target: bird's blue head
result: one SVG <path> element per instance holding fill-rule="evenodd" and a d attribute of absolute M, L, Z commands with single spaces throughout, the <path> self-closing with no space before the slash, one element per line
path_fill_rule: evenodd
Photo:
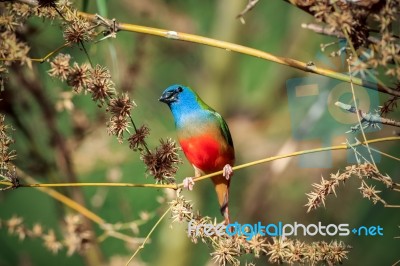
<path fill-rule="evenodd" d="M 169 87 L 165 90 L 159 100 L 160 101 L 165 103 L 169 106 L 174 118 L 176 126 L 180 127 L 190 122 L 193 115 L 206 117 L 208 114 L 206 110 L 213 110 L 207 106 L 195 92 L 188 87 L 177 84 Z"/>
<path fill-rule="evenodd" d="M 187 114 L 197 110 L 202 109 L 202 101 L 195 92 L 188 87 L 176 84 L 169 87 L 165 90 L 159 100 L 160 101 L 166 103 L 170 108 L 173 114 L 175 119 L 184 114 Z"/>

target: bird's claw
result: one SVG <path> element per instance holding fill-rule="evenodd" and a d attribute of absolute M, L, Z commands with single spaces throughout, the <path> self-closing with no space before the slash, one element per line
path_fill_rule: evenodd
<path fill-rule="evenodd" d="M 231 165 L 227 164 L 226 164 L 223 169 L 223 175 L 228 181 L 233 174 L 233 170 Z"/>
<path fill-rule="evenodd" d="M 183 187 L 191 191 L 192 191 L 195 183 L 192 177 L 188 177 L 184 179 L 183 182 Z"/>

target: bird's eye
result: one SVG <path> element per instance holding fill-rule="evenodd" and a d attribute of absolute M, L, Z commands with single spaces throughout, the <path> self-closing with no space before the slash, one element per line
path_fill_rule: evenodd
<path fill-rule="evenodd" d="M 182 92 L 183 90 L 183 88 L 181 87 L 179 87 L 177 88 L 178 92 Z"/>

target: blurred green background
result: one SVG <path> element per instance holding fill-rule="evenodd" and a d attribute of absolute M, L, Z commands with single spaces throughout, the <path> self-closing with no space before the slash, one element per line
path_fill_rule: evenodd
<path fill-rule="evenodd" d="M 320 147 L 321 139 L 295 140 L 291 129 L 290 108 L 302 108 L 288 105 L 286 81 L 293 78 L 306 78 L 312 75 L 278 64 L 215 48 L 129 32 L 118 32 L 117 38 L 86 45 L 91 61 L 109 67 L 118 91 L 127 91 L 138 105 L 132 114 L 136 123 L 149 125 L 151 132 L 148 143 L 154 148 L 159 139 L 169 137 L 176 139 L 172 117 L 167 107 L 157 101 L 163 90 L 171 84 L 180 83 L 194 88 L 202 99 L 224 116 L 229 126 L 235 144 L 237 164 L 285 153 Z M 303 223 L 348 223 L 352 226 L 366 226 L 379 225 L 384 228 L 384 237 L 335 237 L 353 247 L 345 264 L 352 265 L 389 265 L 399 260 L 399 212 L 363 199 L 358 189 L 360 182 L 354 177 L 337 191 L 337 197 L 329 196 L 325 207 L 306 214 L 306 194 L 312 190 L 311 184 L 347 166 L 346 151 L 334 151 L 332 155 L 332 168 L 303 168 L 297 158 L 289 158 L 236 171 L 231 185 L 230 204 L 232 219 L 242 223 L 270 222 Z M 282 1 L 262 1 L 249 13 L 245 15 L 246 25 L 234 17 L 248 4 L 246 0 L 195 1 L 191 0 L 161 1 L 124 0 L 120 1 L 89 1 L 88 12 L 102 14 L 117 21 L 190 33 L 240 44 L 269 52 L 275 55 L 297 59 L 306 62 L 311 61 L 338 71 L 345 71 L 340 60 L 327 57 L 320 52 L 320 44 L 335 40 L 300 28 L 300 24 L 314 21 L 313 17 Z M 71 111 L 61 110 L 54 114 L 56 125 L 72 151 L 73 167 L 80 182 L 116 182 L 153 183 L 151 176 L 146 178 L 145 167 L 138 154 L 131 151 L 126 144 L 120 145 L 114 137 L 107 135 L 105 111 L 94 104 L 88 95 L 76 95 L 71 99 L 75 108 Z M 58 158 L 39 103 L 18 80 L 19 71 L 11 71 L 0 108 L 14 128 L 15 148 L 18 154 L 16 164 L 41 182 L 67 182 L 57 168 Z M 155 213 L 154 217 L 140 227 L 137 237 L 145 237 L 164 210 L 156 200 L 165 194 L 162 190 L 139 188 L 81 188 L 88 208 L 110 223 L 128 222 L 139 218 L 141 212 Z M 186 237 L 184 225 L 172 224 L 168 216 L 156 230 L 149 243 L 138 255 L 134 265 L 212 265 L 209 254 L 212 250 L 202 243 L 194 244 Z M 8 219 L 15 215 L 22 216 L 26 225 L 37 223 L 60 232 L 60 222 L 68 209 L 38 190 L 22 188 L 0 193 L 1 219 Z M 80 255 L 66 256 L 65 249 L 55 256 L 42 247 L 42 241 L 28 239 L 20 241 L 3 227 L 0 231 L 0 265 L 85 265 L 84 259 Z M 58 24 L 30 18 L 28 31 L 32 32 L 25 41 L 31 45 L 30 57 L 41 57 L 64 43 Z M 49 63 L 34 64 L 33 72 L 23 68 L 23 75 L 33 74 L 52 107 L 61 102 L 61 92 L 70 91 L 67 85 L 48 76 Z M 183 192 L 201 213 L 221 220 L 213 187 L 210 181 L 197 183 L 193 192 Z M 127 246 L 120 240 L 110 238 L 99 244 L 102 254 L 109 265 L 123 265 L 137 247 Z M 378 165 L 380 170 L 398 181 L 400 168 L 393 160 L 382 158 Z M 374 147 L 399 158 L 400 150 L 398 143 L 383 143 Z M 72 55 L 72 61 L 84 62 L 88 59 L 82 50 L 76 47 L 61 51 Z M 355 135 L 342 133 L 332 136 L 331 145 L 339 145 L 347 139 L 353 143 Z M 185 160 L 177 175 L 178 181 L 193 174 L 192 166 Z M 392 135 L 392 129 L 384 127 L 381 131 L 369 133 L 368 138 Z M 399 202 L 397 193 L 386 193 L 381 196 L 388 202 L 395 204 Z M 330 240 L 327 236 L 302 238 L 307 241 Z M 254 261 L 259 265 L 267 264 L 266 257 Z M 252 257 L 244 257 L 242 261 L 253 261 Z M 76 5 L 80 10 L 83 4 L 78 0 Z M 94 225 L 97 234 L 103 232 Z M 323 124 L 323 119 L 312 123 Z M 380 94 L 381 102 L 387 97 Z"/>

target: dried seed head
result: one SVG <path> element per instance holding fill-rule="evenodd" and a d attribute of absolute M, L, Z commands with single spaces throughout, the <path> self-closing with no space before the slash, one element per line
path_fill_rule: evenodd
<path fill-rule="evenodd" d="M 72 43 L 78 43 L 90 41 L 94 38 L 95 34 L 93 27 L 90 23 L 90 22 L 85 19 L 81 17 L 77 14 L 76 10 L 72 11 L 74 12 L 69 12 L 67 17 L 66 18 L 67 21 L 69 21 L 64 31 L 64 38 L 67 42 Z"/>
<path fill-rule="evenodd" d="M 175 181 L 174 175 L 178 169 L 177 164 L 181 163 L 181 160 L 177 152 L 181 149 L 177 147 L 175 142 L 170 139 L 165 140 L 161 139 L 160 144 L 153 152 L 143 153 L 142 154 L 141 158 L 147 166 L 147 172 L 154 176 L 157 182 L 166 183 L 174 183 Z"/>
<path fill-rule="evenodd" d="M 129 133 L 129 128 L 130 126 L 128 120 L 127 121 L 126 117 L 117 117 L 115 116 L 111 118 L 108 124 L 108 133 L 116 136 L 120 144 L 121 143 L 123 142 L 123 135 L 125 131 Z"/>
<path fill-rule="evenodd" d="M 81 254 L 90 246 L 93 241 L 93 237 L 92 232 L 85 227 L 82 220 L 81 216 L 75 215 L 70 215 L 65 218 L 66 227 L 66 231 L 64 235 L 64 243 L 67 249 L 67 255 L 70 256 L 77 252 Z"/>
<path fill-rule="evenodd" d="M 73 5 L 72 7 L 72 2 L 68 0 L 58 0 L 56 4 L 57 10 L 63 13 L 66 12 L 71 12 L 69 11 L 74 10 Z"/>
<path fill-rule="evenodd" d="M 116 98 L 113 98 L 109 101 L 107 110 L 110 111 L 113 116 L 123 116 L 121 117 L 129 116 L 130 114 L 131 109 L 137 105 L 131 100 L 130 99 L 127 93 L 123 93 Z"/>
<path fill-rule="evenodd" d="M 213 242 L 214 244 L 214 252 L 210 253 L 214 261 L 220 265 L 240 265 L 240 261 L 236 258 L 240 255 L 240 248 L 237 244 L 236 246 L 236 241 L 233 237 L 231 238 L 220 238 L 219 237 L 218 242 Z"/>
<path fill-rule="evenodd" d="M 17 228 L 21 226 L 23 223 L 23 218 L 18 216 L 13 216 L 13 217 L 9 219 L 6 223 L 6 225 L 8 228 L 8 232 L 11 234 L 15 232 L 16 232 Z"/>
<path fill-rule="evenodd" d="M 192 219 L 193 217 L 193 207 L 189 200 L 188 202 L 181 194 L 177 198 L 169 203 L 171 205 L 172 221 L 175 222 L 179 222 L 188 221 Z"/>
<path fill-rule="evenodd" d="M 259 259 L 260 255 L 268 253 L 267 252 L 266 247 L 268 246 L 266 242 L 266 238 L 262 237 L 260 234 L 256 234 L 258 235 L 253 236 L 253 238 L 249 241 L 247 243 L 250 248 L 251 251 L 257 259 L 258 257 Z"/>
<path fill-rule="evenodd" d="M 45 247 L 49 250 L 55 254 L 57 254 L 60 249 L 61 251 L 62 247 L 63 247 L 61 242 L 57 240 L 57 238 L 53 230 L 52 229 L 48 231 L 48 233 L 42 236 L 44 243 Z"/>
<path fill-rule="evenodd" d="M 90 67 L 88 64 L 84 64 L 80 65 L 79 64 L 75 62 L 73 66 L 70 70 L 67 76 L 67 83 L 68 85 L 73 87 L 73 90 L 77 93 L 79 93 L 88 86 L 89 80 L 90 82 L 89 76 L 90 70 L 89 72 Z"/>
<path fill-rule="evenodd" d="M 284 262 L 287 254 L 288 248 L 291 243 L 286 239 L 273 237 L 271 243 L 270 241 L 267 245 L 268 251 L 267 255 L 271 256 L 267 259 L 272 263 L 280 263 Z"/>
<path fill-rule="evenodd" d="M 370 185 L 372 186 L 367 185 L 365 182 L 362 182 L 361 186 L 359 189 L 364 199 L 365 198 L 366 198 L 370 200 L 375 204 L 381 200 L 381 199 L 378 195 L 381 191 L 375 189 L 375 186 Z"/>
<path fill-rule="evenodd" d="M 11 163 L 16 158 L 17 154 L 15 150 L 10 149 L 10 145 L 15 142 L 10 133 L 13 129 L 11 126 L 5 123 L 5 116 L 0 113 L 0 166 L 2 178 L 3 179 L 13 183 L 13 186 L 9 188 L 16 188 L 19 184 L 18 178 L 15 172 L 15 166 Z"/>
<path fill-rule="evenodd" d="M 140 150 L 140 152 L 145 145 L 146 145 L 145 138 L 149 135 L 150 131 L 150 130 L 147 126 L 143 125 L 141 127 L 137 129 L 136 133 L 131 135 L 128 139 L 130 149 L 135 150 L 133 151 Z"/>
<path fill-rule="evenodd" d="M 28 53 L 30 49 L 25 43 L 18 40 L 16 35 L 12 32 L 8 31 L 0 32 L 0 58 L 12 58 L 14 61 L 2 61 L 5 66 L 9 66 L 15 61 L 19 61 L 21 65 L 27 64 L 29 68 L 31 66 L 31 61 L 29 57 L 28 58 Z"/>
<path fill-rule="evenodd" d="M 50 76 L 59 78 L 62 81 L 66 80 L 69 73 L 69 69 L 70 67 L 69 62 L 71 58 L 72 57 L 68 54 L 64 54 L 60 53 L 55 57 L 53 61 L 50 62 L 51 69 L 47 72 Z"/>
<path fill-rule="evenodd" d="M 33 11 L 31 7 L 29 5 L 21 3 L 16 3 L 14 2 L 11 6 L 11 13 L 14 17 L 15 22 L 19 22 L 23 21 L 29 17 L 32 13 Z"/>
<path fill-rule="evenodd" d="M 114 84 L 111 79 L 111 76 L 108 69 L 97 64 L 95 68 L 91 70 L 91 77 L 89 81 L 87 86 L 88 90 L 92 94 L 92 98 L 94 101 L 98 101 L 101 105 L 108 99 L 112 97 L 111 96 L 115 94 L 115 91 Z"/>
<path fill-rule="evenodd" d="M 13 15 L 2 14 L 0 17 L 0 24 L 1 28 L 5 28 L 7 32 L 8 31 L 13 32 L 17 29 L 15 28 L 22 25 L 15 20 L 15 16 Z"/>
<path fill-rule="evenodd" d="M 40 224 L 36 223 L 33 227 L 31 231 L 30 229 L 30 236 L 34 238 L 39 237 L 43 234 L 43 228 Z"/>
<path fill-rule="evenodd" d="M 36 16 L 46 18 L 52 20 L 53 20 L 59 17 L 59 15 L 57 11 L 53 6 L 47 5 L 41 6 L 39 5 L 34 8 L 34 12 Z"/>

